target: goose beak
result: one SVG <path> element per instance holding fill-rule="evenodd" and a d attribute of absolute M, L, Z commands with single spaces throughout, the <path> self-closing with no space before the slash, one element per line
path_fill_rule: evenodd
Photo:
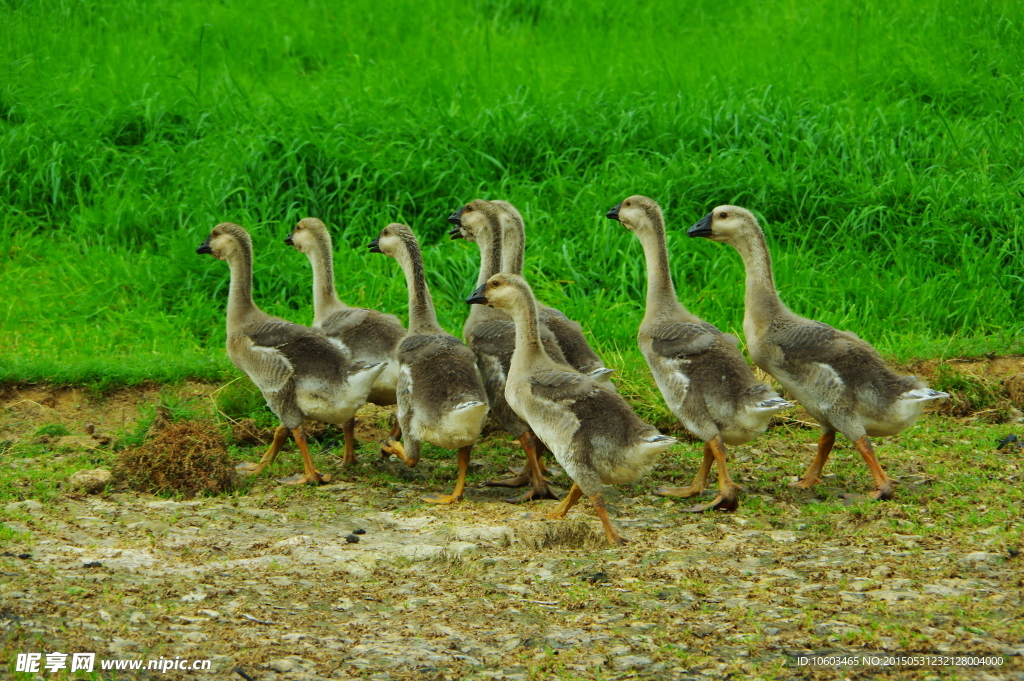
<path fill-rule="evenodd" d="M 709 237 L 713 235 L 713 231 L 711 226 L 712 222 L 713 214 L 709 213 L 703 218 L 686 231 L 689 237 Z"/>
<path fill-rule="evenodd" d="M 294 231 L 292 234 L 287 237 L 284 241 L 285 244 L 291 246 L 295 246 L 293 239 L 294 233 Z"/>
<path fill-rule="evenodd" d="M 606 218 L 618 221 L 619 219 L 619 212 L 622 205 L 622 201 L 606 213 Z"/>
<path fill-rule="evenodd" d="M 453 225 L 449 232 L 450 239 L 453 240 L 461 238 L 464 238 L 461 232 L 461 216 L 464 210 L 464 206 L 448 217 L 447 221 Z"/>
<path fill-rule="evenodd" d="M 212 250 L 210 246 L 210 238 L 208 237 L 196 250 L 197 254 L 213 254 Z"/>
<path fill-rule="evenodd" d="M 466 300 L 467 304 L 487 304 L 488 302 L 485 293 L 486 282 L 474 290 Z"/>
<path fill-rule="evenodd" d="M 378 237 L 374 239 L 368 247 L 371 253 L 383 253 L 379 246 L 379 240 L 380 238 L 378 234 Z"/>

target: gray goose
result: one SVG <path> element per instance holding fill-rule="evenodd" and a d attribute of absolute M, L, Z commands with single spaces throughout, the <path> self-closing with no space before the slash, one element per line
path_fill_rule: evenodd
<path fill-rule="evenodd" d="M 945 397 L 949 394 L 929 389 L 919 377 L 898 375 L 889 369 L 873 347 L 853 333 L 796 315 L 782 303 L 775 288 L 770 256 L 764 235 L 755 217 L 747 209 L 724 204 L 716 208 L 688 230 L 688 235 L 732 245 L 741 254 L 746 270 L 744 330 L 751 356 L 756 365 L 779 381 L 819 423 L 822 430 L 816 454 L 801 480 L 793 485 L 802 489 L 817 485 L 838 431 L 850 439 L 867 464 L 876 486 L 870 497 L 885 501 L 893 496 L 891 481 L 877 460 L 869 437 L 895 435 L 915 423 L 922 413 L 925 402 Z"/>
<path fill-rule="evenodd" d="M 303 456 L 304 474 L 280 481 L 290 484 L 319 483 L 328 481 L 330 477 L 320 474 L 313 465 L 302 429 L 303 422 L 307 418 L 338 425 L 345 424 L 366 401 L 367 395 L 387 363 L 352 361 L 332 342 L 314 330 L 264 313 L 252 301 L 252 248 L 250 236 L 242 227 L 231 223 L 222 223 L 214 227 L 207 239 L 197 248 L 197 253 L 211 255 L 228 263 L 231 275 L 227 312 L 227 353 L 234 365 L 250 377 L 261 391 L 269 408 L 281 419 L 271 446 L 257 464 L 247 463 L 239 465 L 239 471 L 257 475 L 273 462 L 291 431 Z"/>
<path fill-rule="evenodd" d="M 719 494 L 712 502 L 686 509 L 695 513 L 709 509 L 733 510 L 737 507 L 739 487 L 729 477 L 724 444 L 743 444 L 765 431 L 773 415 L 794 404 L 782 399 L 768 386 L 758 381 L 738 349 L 738 340 L 689 312 L 677 299 L 669 269 L 663 213 L 656 202 L 644 196 L 631 196 L 610 210 L 606 217 L 617 221 L 636 235 L 644 249 L 647 272 L 647 291 L 645 313 L 638 332 L 638 345 L 668 406 L 686 428 L 704 442 L 703 462 L 689 487 L 661 487 L 656 493 L 668 496 L 687 497 L 703 493 L 712 461 L 717 462 Z"/>
<path fill-rule="evenodd" d="M 430 494 L 422 500 L 433 503 L 452 503 L 462 500 L 472 447 L 481 433 L 488 410 L 487 397 L 471 350 L 439 326 L 425 278 L 421 253 L 416 237 L 408 226 L 391 222 L 369 246 L 371 252 L 382 253 L 397 260 L 405 275 L 409 296 L 409 329 L 397 348 L 396 357 L 399 363 L 399 379 L 397 392 L 398 416 L 404 438 L 404 444 L 393 439 L 387 440 L 381 449 L 386 453 L 394 454 L 410 466 L 416 465 L 420 457 L 421 442 L 425 441 L 446 449 L 458 449 L 458 475 L 455 490 L 449 495 Z"/>
<path fill-rule="evenodd" d="M 528 500 L 559 499 L 543 476 L 539 456 L 544 446 L 525 423 L 511 408 L 505 398 L 505 383 L 515 345 L 515 326 L 507 312 L 484 306 L 473 306 L 463 328 L 463 336 L 469 348 L 474 352 L 487 393 L 491 411 L 510 435 L 519 441 L 527 456 L 527 465 L 519 476 L 510 479 L 488 481 L 489 486 L 516 487 L 529 483 L 530 487 L 523 495 L 506 498 L 508 503 L 520 503 Z M 479 199 L 466 204 L 447 219 L 453 226 L 449 234 L 452 239 L 464 238 L 477 244 L 480 250 L 481 262 L 477 285 L 481 285 L 499 270 L 502 250 L 501 240 L 500 209 L 487 201 Z M 557 361 L 564 363 L 564 358 L 551 332 L 543 328 L 541 332 L 546 351 Z"/>
<path fill-rule="evenodd" d="M 660 434 L 654 427 L 642 422 L 618 393 L 607 390 L 590 377 L 553 360 L 548 356 L 540 339 L 537 307 L 530 287 L 521 276 L 501 273 L 491 277 L 467 299 L 468 303 L 489 305 L 508 311 L 516 324 L 516 345 L 506 383 L 506 400 L 548 447 L 574 482 L 568 494 L 547 517 L 551 519 L 563 518 L 584 493 L 590 498 L 603 525 L 609 545 L 615 546 L 625 542 L 613 526 L 606 510 L 601 491 L 601 485 L 634 482 L 652 468 L 658 455 L 670 448 L 677 440 Z"/>
<path fill-rule="evenodd" d="M 316 218 L 306 218 L 299 221 L 285 242 L 308 257 L 313 273 L 314 328 L 339 345 L 344 352 L 353 359 L 370 363 L 388 362 L 387 366 L 381 373 L 367 397 L 367 401 L 380 406 L 395 404 L 398 378 L 398 362 L 393 360 L 393 352 L 406 332 L 395 316 L 371 309 L 350 307 L 339 299 L 335 287 L 331 236 L 323 222 Z M 355 463 L 354 417 L 343 425 L 345 440 L 343 464 Z M 400 432 L 397 419 L 393 423 L 391 437 L 396 440 Z"/>
<path fill-rule="evenodd" d="M 538 302 L 539 320 L 541 325 L 549 329 L 555 336 L 558 344 L 567 362 L 578 371 L 606 384 L 606 388 L 616 390 L 610 380 L 610 375 L 615 371 L 605 367 L 601 359 L 588 344 L 579 324 L 571 320 L 561 311 Z M 490 202 L 502 209 L 502 257 L 501 272 L 522 275 L 524 261 L 525 239 L 524 221 L 518 210 L 509 202 L 497 200 Z"/>

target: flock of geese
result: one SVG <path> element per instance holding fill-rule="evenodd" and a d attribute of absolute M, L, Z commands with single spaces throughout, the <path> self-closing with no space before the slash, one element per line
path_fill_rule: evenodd
<path fill-rule="evenodd" d="M 522 274 L 525 236 L 522 215 L 508 202 L 474 200 L 449 217 L 452 237 L 476 242 L 482 256 L 476 288 L 467 300 L 473 306 L 463 328 L 464 343 L 438 325 L 417 239 L 408 225 L 389 223 L 368 248 L 396 259 L 406 278 L 409 302 L 409 330 L 392 315 L 344 305 L 335 292 L 330 233 L 319 219 L 303 218 L 286 241 L 309 258 L 313 273 L 314 320 L 311 328 L 270 316 L 259 309 L 252 300 L 252 243 L 246 230 L 232 223 L 219 223 L 196 251 L 228 262 L 231 278 L 227 309 L 227 352 L 233 363 L 253 380 L 280 421 L 269 449 L 258 463 L 240 464 L 239 469 L 256 475 L 272 462 L 291 432 L 301 452 L 305 472 L 282 481 L 293 485 L 330 480 L 314 468 L 301 427 L 306 418 L 342 426 L 345 436 L 343 463 L 355 462 L 354 414 L 364 403 L 397 404 L 397 418 L 381 450 L 415 467 L 423 441 L 458 452 L 458 478 L 453 493 L 423 497 L 427 502 L 452 503 L 462 499 L 471 451 L 490 411 L 521 445 L 528 459 L 518 475 L 489 485 L 529 488 L 512 502 L 557 497 L 547 483 L 543 452 L 548 449 L 574 483 L 565 497 L 545 518 L 562 518 L 584 493 L 591 499 L 611 545 L 624 543 L 604 509 L 601 486 L 639 480 L 676 441 L 640 420 L 609 380 L 611 372 L 587 343 L 580 326 L 555 309 L 538 302 Z M 881 501 L 892 497 L 892 484 L 876 458 L 869 437 L 893 435 L 912 425 L 922 413 L 924 402 L 949 395 L 927 388 L 919 378 L 894 374 L 870 345 L 853 334 L 794 314 L 781 302 L 774 285 L 770 257 L 762 230 L 749 210 L 729 205 L 717 207 L 686 233 L 735 246 L 746 267 L 744 332 L 753 363 L 775 378 L 822 426 L 816 454 L 796 488 L 817 484 L 838 432 L 850 439 L 867 463 L 877 489 L 870 496 Z M 670 275 L 663 214 L 656 201 L 631 195 L 606 214 L 637 236 L 645 253 L 647 273 L 646 311 L 638 331 L 638 345 L 669 408 L 685 428 L 704 442 L 703 460 L 690 486 L 658 488 L 658 494 L 688 498 L 703 493 L 712 463 L 717 465 L 718 493 L 713 501 L 686 510 L 736 509 L 740 488 L 728 475 L 725 446 L 746 443 L 765 431 L 773 415 L 793 405 L 755 377 L 733 337 L 691 313 L 678 300 Z"/>

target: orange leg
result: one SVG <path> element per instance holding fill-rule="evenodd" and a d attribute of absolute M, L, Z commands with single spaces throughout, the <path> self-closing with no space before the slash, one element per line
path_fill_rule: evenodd
<path fill-rule="evenodd" d="M 564 499 L 549 513 L 542 516 L 543 519 L 552 520 L 563 519 L 567 513 L 578 501 L 582 497 L 583 491 L 575 481 Z"/>
<path fill-rule="evenodd" d="M 256 475 L 260 473 L 268 466 L 272 464 L 287 438 L 289 433 L 288 428 L 283 425 L 279 425 L 275 431 L 273 440 L 268 450 L 257 464 L 247 462 L 236 465 L 236 470 L 246 474 Z"/>
<path fill-rule="evenodd" d="M 591 497 L 595 510 L 604 527 L 609 545 L 614 546 L 619 546 L 624 544 L 628 541 L 616 531 L 607 512 L 602 495 L 599 493 Z"/>
<path fill-rule="evenodd" d="M 733 511 L 738 507 L 738 492 L 742 489 L 732 481 L 728 471 L 724 444 L 719 435 L 705 444 L 705 462 L 707 462 L 707 452 L 710 451 L 717 464 L 719 493 L 713 501 L 707 504 L 701 504 L 684 510 L 688 512 L 702 512 L 709 509 Z"/>
<path fill-rule="evenodd" d="M 882 468 L 875 454 L 867 435 L 854 442 L 855 447 L 861 454 L 868 466 L 877 488 L 870 496 L 877 500 L 888 500 L 892 498 L 892 486 L 889 478 Z"/>
<path fill-rule="evenodd" d="M 320 484 L 329 482 L 332 476 L 328 474 L 323 475 L 316 471 L 309 453 L 307 443 L 301 426 L 291 431 L 302 454 L 304 470 L 304 474 L 292 476 L 288 478 L 277 480 L 282 484 L 297 485 L 309 483 Z"/>
<path fill-rule="evenodd" d="M 700 494 L 705 489 L 707 479 L 714 456 L 709 441 L 704 444 L 703 459 L 701 465 L 694 477 L 691 483 L 688 487 L 667 487 L 663 486 L 656 489 L 654 494 L 664 496 L 680 497 L 684 498 Z"/>
<path fill-rule="evenodd" d="M 418 456 L 414 458 L 407 455 L 404 446 L 400 441 L 390 438 L 381 444 L 381 453 L 387 455 L 395 455 L 409 467 L 413 467 L 417 465 L 419 460 Z M 385 455 L 383 458 L 387 458 Z"/>
<path fill-rule="evenodd" d="M 551 499 L 558 499 L 557 495 L 551 490 L 543 473 L 541 460 L 538 453 L 542 446 L 540 441 L 532 432 L 528 431 L 518 438 L 527 456 L 527 463 L 523 468 L 521 474 L 514 478 L 486 482 L 488 486 L 518 487 L 527 484 L 531 484 L 531 489 L 521 496 L 505 498 L 505 501 L 511 503 L 519 503 L 530 500 Z"/>
<path fill-rule="evenodd" d="M 823 432 L 819 439 L 817 453 L 806 471 L 804 477 L 801 481 L 791 484 L 792 487 L 800 489 L 806 489 L 821 482 L 820 475 L 831 451 L 835 441 L 835 432 Z"/>
<path fill-rule="evenodd" d="M 444 495 L 432 494 L 422 498 L 423 501 L 431 503 L 448 504 L 460 501 L 463 497 L 465 486 L 466 477 L 469 465 L 472 445 L 458 449 L 458 475 L 455 489 L 450 495 Z"/>
<path fill-rule="evenodd" d="M 402 433 L 400 424 L 398 419 L 397 414 L 392 416 L 392 426 L 389 435 L 389 440 L 399 440 Z"/>
<path fill-rule="evenodd" d="M 354 430 L 355 418 L 353 417 L 342 425 L 345 440 L 344 451 L 344 455 L 342 461 L 343 466 L 356 463 Z"/>

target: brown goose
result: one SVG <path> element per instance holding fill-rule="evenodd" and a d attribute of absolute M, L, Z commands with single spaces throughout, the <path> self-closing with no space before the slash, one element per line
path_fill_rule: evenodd
<path fill-rule="evenodd" d="M 615 546 L 625 542 L 613 526 L 606 510 L 601 492 L 601 485 L 633 482 L 650 470 L 658 456 L 676 442 L 640 420 L 621 396 L 602 387 L 591 378 L 565 365 L 554 362 L 547 354 L 540 339 L 537 307 L 530 286 L 518 275 L 502 273 L 492 276 L 466 300 L 470 303 L 493 305 L 510 313 L 516 325 L 516 343 L 506 384 L 506 400 L 549 448 L 574 483 L 566 497 L 548 517 L 552 519 L 562 518 L 584 493 L 590 498 L 604 527 L 609 544 Z"/>
<path fill-rule="evenodd" d="M 385 227 L 369 247 L 372 252 L 382 253 L 397 260 L 405 275 L 409 293 L 409 330 L 398 346 L 396 356 L 399 363 L 398 414 L 405 444 L 390 438 L 381 449 L 385 452 L 397 455 L 409 466 L 417 465 L 420 457 L 421 442 L 425 441 L 447 449 L 458 449 L 458 476 L 455 490 L 449 495 L 430 494 L 422 500 L 434 503 L 454 503 L 463 497 L 471 451 L 482 430 L 488 409 L 486 392 L 480 378 L 473 353 L 460 341 L 439 326 L 425 278 L 421 253 L 415 236 L 409 226 L 393 223 Z"/>
<path fill-rule="evenodd" d="M 918 377 L 897 375 L 890 370 L 872 346 L 851 332 L 837 330 L 826 324 L 797 316 L 782 303 L 775 288 L 770 256 L 764 235 L 754 216 L 745 209 L 727 204 L 716 208 L 687 231 L 688 235 L 730 244 L 739 251 L 746 267 L 746 285 L 744 331 L 753 361 L 782 384 L 821 425 L 822 431 L 816 454 L 802 480 L 793 485 L 798 488 L 807 488 L 818 483 L 838 431 L 851 440 L 866 462 L 877 486 L 871 497 L 882 501 L 892 497 L 891 482 L 876 458 L 869 437 L 893 435 L 914 424 L 922 413 L 924 402 L 949 395 L 930 389 Z"/>
<path fill-rule="evenodd" d="M 252 249 L 250 236 L 242 227 L 231 223 L 220 223 L 196 251 L 226 261 L 230 267 L 231 279 L 227 309 L 227 353 L 234 365 L 249 376 L 260 389 L 269 407 L 281 421 L 270 447 L 257 464 L 245 463 L 237 467 L 243 472 L 258 474 L 273 462 L 290 431 L 295 438 L 303 458 L 304 474 L 280 481 L 292 484 L 327 482 L 330 477 L 322 475 L 314 469 L 302 428 L 305 418 L 340 425 L 351 419 L 356 410 L 366 402 L 366 396 L 385 367 L 387 362 L 368 363 L 350 360 L 335 344 L 315 330 L 265 314 L 252 301 Z"/>
<path fill-rule="evenodd" d="M 661 487 L 656 493 L 669 496 L 689 497 L 703 492 L 712 461 L 717 462 L 719 494 L 711 503 L 694 506 L 687 510 L 697 512 L 709 509 L 735 510 L 739 488 L 728 474 L 724 444 L 737 445 L 748 441 L 765 431 L 772 416 L 793 404 L 782 399 L 769 386 L 757 381 L 737 347 L 737 339 L 690 313 L 677 299 L 669 269 L 663 214 L 657 202 L 643 196 L 631 196 L 610 210 L 606 217 L 616 220 L 636 235 L 644 248 L 648 282 L 645 314 L 638 331 L 638 345 L 668 406 L 686 428 L 705 443 L 703 461 L 690 487 Z"/>
<path fill-rule="evenodd" d="M 463 335 L 469 348 L 474 352 L 488 396 L 490 408 L 504 428 L 521 444 L 527 456 L 527 465 L 519 476 L 510 479 L 488 481 L 489 486 L 516 487 L 529 483 L 530 487 L 523 495 L 507 498 L 507 502 L 518 503 L 530 500 L 557 499 L 543 475 L 539 459 L 543 446 L 526 424 L 508 405 L 505 398 L 505 382 L 515 344 L 515 326 L 507 312 L 483 306 L 473 306 L 463 328 Z M 463 238 L 477 244 L 481 255 L 481 263 L 477 286 L 482 284 L 500 268 L 501 240 L 500 209 L 489 202 L 479 199 L 465 205 L 447 219 L 453 224 L 450 234 L 452 239 Z M 547 351 L 556 361 L 565 362 L 552 334 L 544 328 L 542 334 Z"/>
<path fill-rule="evenodd" d="M 299 222 L 285 242 L 308 257 L 313 272 L 314 328 L 336 343 L 352 359 L 371 363 L 388 362 L 387 366 L 377 379 L 367 398 L 368 402 L 382 406 L 395 404 L 398 378 L 398 362 L 393 360 L 393 352 L 406 332 L 395 316 L 370 309 L 349 307 L 338 298 L 335 287 L 331 236 L 323 222 L 315 218 L 305 218 Z M 354 417 L 343 425 L 345 440 L 343 464 L 352 464 L 355 460 Z M 400 433 L 397 418 L 393 424 L 391 438 L 397 439 Z"/>

